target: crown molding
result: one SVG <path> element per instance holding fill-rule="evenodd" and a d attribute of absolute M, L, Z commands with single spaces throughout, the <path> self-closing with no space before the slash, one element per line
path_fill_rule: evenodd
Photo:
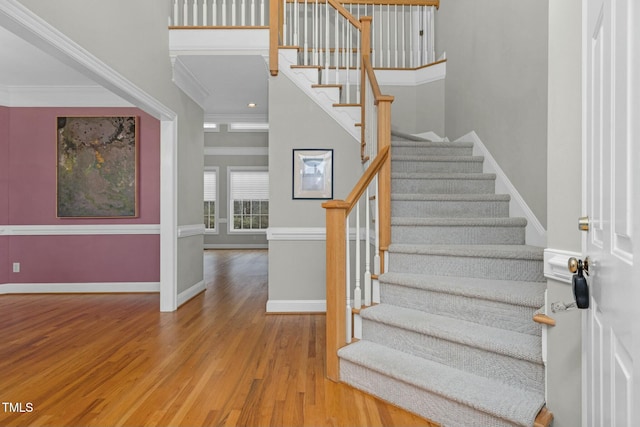
<path fill-rule="evenodd" d="M 175 56 L 171 56 L 171 59 L 173 67 L 173 80 L 176 85 L 201 107 L 203 107 L 206 100 L 210 95 L 210 93 L 206 88 L 193 74 L 179 57 Z"/>

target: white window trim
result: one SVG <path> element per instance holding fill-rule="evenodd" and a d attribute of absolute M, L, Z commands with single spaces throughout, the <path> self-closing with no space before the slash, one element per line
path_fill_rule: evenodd
<path fill-rule="evenodd" d="M 220 196 L 219 187 L 220 179 L 219 166 L 205 166 L 204 169 L 205 172 L 210 172 L 212 171 L 216 173 L 216 198 L 215 202 L 216 206 L 216 211 L 214 225 L 215 229 L 205 228 L 205 235 L 218 235 L 220 229 L 219 225 L 220 215 Z"/>
<path fill-rule="evenodd" d="M 250 230 L 233 230 L 233 205 L 231 195 L 231 180 L 230 176 L 233 171 L 261 171 L 268 172 L 268 167 L 264 166 L 228 166 L 227 171 L 227 234 L 240 234 L 244 235 L 251 234 L 266 234 L 267 229 L 257 230 L 254 229 Z"/>

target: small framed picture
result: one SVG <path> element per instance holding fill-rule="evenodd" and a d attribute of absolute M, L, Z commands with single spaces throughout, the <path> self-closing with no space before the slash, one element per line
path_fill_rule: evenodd
<path fill-rule="evenodd" d="M 333 199 L 333 149 L 293 149 L 293 199 Z"/>

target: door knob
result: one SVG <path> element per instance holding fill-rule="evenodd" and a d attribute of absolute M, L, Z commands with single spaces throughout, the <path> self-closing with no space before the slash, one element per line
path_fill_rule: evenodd
<path fill-rule="evenodd" d="M 583 274 L 588 274 L 589 258 L 587 257 L 584 261 L 571 257 L 568 262 L 568 267 L 571 272 L 575 273 L 572 278 L 572 289 L 576 306 L 580 309 L 585 309 L 589 308 L 589 287 L 586 278 Z"/>

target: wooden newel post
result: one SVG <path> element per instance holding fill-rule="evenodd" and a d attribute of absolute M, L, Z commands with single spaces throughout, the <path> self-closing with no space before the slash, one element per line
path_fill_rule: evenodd
<path fill-rule="evenodd" d="M 337 354 L 338 349 L 346 345 L 346 311 L 346 222 L 348 203 L 340 200 L 334 200 L 323 203 L 322 207 L 326 209 L 326 376 L 333 381 L 340 381 L 339 362 Z"/>
<path fill-rule="evenodd" d="M 380 208 L 379 216 L 380 224 L 380 249 L 385 252 L 390 245 L 391 237 L 391 163 L 389 158 L 382 167 L 378 177 L 379 186 Z M 391 104 L 394 100 L 394 96 L 384 95 L 378 98 L 378 148 L 379 152 L 385 147 L 391 146 Z"/>
<path fill-rule="evenodd" d="M 270 74 L 273 76 L 278 76 L 278 59 L 279 37 L 282 30 L 282 23 L 280 17 L 283 11 L 280 11 L 280 0 L 270 0 L 269 7 L 269 61 Z"/>

